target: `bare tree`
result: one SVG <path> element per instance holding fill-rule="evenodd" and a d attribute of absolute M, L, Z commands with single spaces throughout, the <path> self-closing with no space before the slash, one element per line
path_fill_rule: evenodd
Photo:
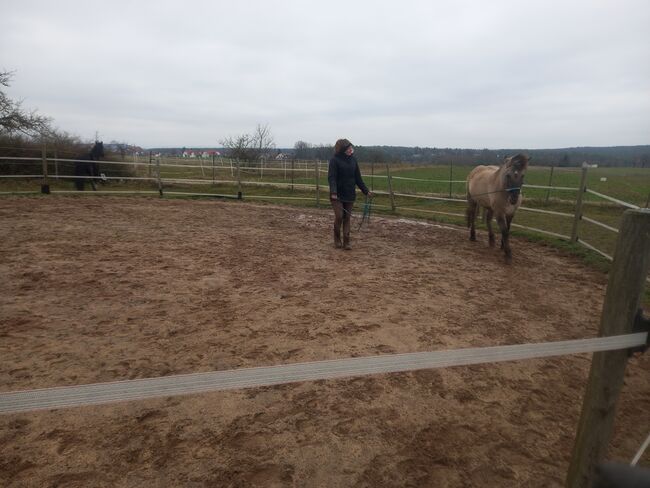
<path fill-rule="evenodd" d="M 294 145 L 294 155 L 296 159 L 309 159 L 310 153 L 310 149 L 312 148 L 312 144 L 304 141 L 297 141 Z"/>
<path fill-rule="evenodd" d="M 333 156 L 334 152 L 334 147 L 331 145 L 325 145 L 321 144 L 313 148 L 314 156 L 318 159 L 328 160 Z"/>
<path fill-rule="evenodd" d="M 228 151 L 228 155 L 232 158 L 236 158 L 244 160 L 255 159 L 253 155 L 252 140 L 251 136 L 247 134 L 231 137 L 226 137 L 218 142 Z"/>
<path fill-rule="evenodd" d="M 131 147 L 128 143 L 124 142 L 121 142 L 114 140 L 109 143 L 109 147 L 110 146 L 117 150 L 120 154 L 121 159 L 124 160 Z"/>
<path fill-rule="evenodd" d="M 271 133 L 270 127 L 266 124 L 262 126 L 261 124 L 258 124 L 252 137 L 253 137 L 254 145 L 257 151 L 257 158 L 265 157 L 269 156 L 269 151 L 275 148 L 274 138 Z"/>
<path fill-rule="evenodd" d="M 219 142 L 228 152 L 230 157 L 253 161 L 257 160 L 261 157 L 266 157 L 270 151 L 275 145 L 269 126 L 258 124 L 253 134 L 243 134 L 238 136 L 222 138 Z"/>
<path fill-rule="evenodd" d="M 35 110 L 27 113 L 21 106 L 21 102 L 17 102 L 11 99 L 5 94 L 4 90 L 0 89 L 0 132 L 4 132 L 9 134 L 19 132 L 30 137 L 45 135 L 51 132 L 50 123 L 50 119 L 44 116 L 38 115 Z M 5 71 L 0 73 L 0 86 L 4 87 L 8 87 L 14 73 Z"/>

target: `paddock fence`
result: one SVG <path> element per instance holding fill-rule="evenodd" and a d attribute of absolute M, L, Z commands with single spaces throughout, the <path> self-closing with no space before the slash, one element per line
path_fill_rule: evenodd
<path fill-rule="evenodd" d="M 520 223 L 517 227 L 578 243 L 613 261 L 602 314 L 599 337 L 559 343 L 532 344 L 373 357 L 240 370 L 72 387 L 0 393 L 0 413 L 12 413 L 191 393 L 357 375 L 383 373 L 591 352 L 592 364 L 566 486 L 591 486 L 596 466 L 604 460 L 611 435 L 617 397 L 622 386 L 630 350 L 643 350 L 648 344 L 648 322 L 639 311 L 640 299 L 645 285 L 650 258 L 650 211 L 587 187 L 587 166 L 580 169 L 580 185 L 576 187 L 557 187 L 542 185 L 526 185 L 523 191 L 570 192 L 576 197 L 569 212 L 525 205 L 521 210 L 523 214 L 540 215 L 565 222 L 557 232 Z M 57 193 L 66 194 L 145 194 L 222 197 L 244 199 L 306 200 L 310 205 L 320 205 L 323 193 L 327 202 L 327 165 L 321 161 L 246 162 L 213 158 L 209 163 L 168 161 L 152 157 L 145 161 L 100 161 L 100 175 L 80 177 L 73 174 L 77 160 L 49 157 L 44 153 L 41 158 L 0 157 L 0 178 L 13 184 L 2 184 L 3 194 Z M 375 165 L 364 165 L 364 179 L 382 201 L 375 206 L 394 213 L 427 213 L 462 218 L 465 214 L 441 205 L 465 205 L 462 193 L 464 181 L 417 178 L 395 175 L 395 168 L 386 165 L 379 174 Z M 610 234 L 618 241 L 610 254 L 582 237 L 586 224 Z M 599 198 L 609 207 L 626 209 L 618 220 L 604 222 L 596 217 L 600 208 L 591 202 Z M 99 190 L 84 193 L 70 189 L 75 179 L 94 184 Z"/>
<path fill-rule="evenodd" d="M 212 197 L 293 202 L 320 207 L 328 202 L 327 161 L 275 160 L 242 161 L 214 156 L 207 158 L 166 158 L 152 156 L 133 156 L 132 161 L 99 161 L 100 174 L 96 176 L 75 176 L 75 165 L 89 162 L 52 156 L 44 149 L 41 157 L 0 156 L 0 194 L 27 194 L 34 193 L 75 194 L 74 181 L 86 182 L 85 187 L 97 194 L 117 195 L 122 194 L 188 197 Z M 640 206 L 595 190 L 587 186 L 588 166 L 579 167 L 580 184 L 576 186 L 553 186 L 553 167 L 547 185 L 525 184 L 523 188 L 524 202 L 512 226 L 525 231 L 575 243 L 611 261 L 623 210 L 640 208 Z M 419 178 L 400 175 L 400 167 L 370 163 L 362 163 L 363 178 L 376 196 L 371 207 L 382 212 L 447 220 L 453 223 L 464 222 L 466 183 L 465 179 L 454 179 L 451 171 L 447 178 Z"/>

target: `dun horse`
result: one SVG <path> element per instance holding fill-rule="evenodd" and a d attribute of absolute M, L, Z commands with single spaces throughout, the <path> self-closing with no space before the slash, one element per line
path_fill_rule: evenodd
<path fill-rule="evenodd" d="M 92 189 L 96 191 L 95 179 L 100 177 L 98 161 L 105 156 L 103 142 L 97 140 L 90 151 L 76 158 L 75 165 L 75 186 L 78 191 L 84 191 L 85 184 L 85 180 L 89 179 Z"/>
<path fill-rule="evenodd" d="M 505 253 L 506 262 L 510 262 L 512 254 L 509 242 L 509 234 L 511 222 L 517 209 L 521 203 L 521 188 L 530 157 L 523 154 L 518 154 L 511 157 L 506 158 L 501 166 L 490 166 L 480 165 L 473 169 L 467 177 L 467 223 L 470 230 L 470 240 L 476 241 L 475 221 L 479 206 L 485 207 L 487 213 L 486 217 L 489 236 L 489 241 L 491 248 L 495 243 L 495 238 L 492 228 L 491 221 L 494 216 L 502 234 L 501 248 Z"/>

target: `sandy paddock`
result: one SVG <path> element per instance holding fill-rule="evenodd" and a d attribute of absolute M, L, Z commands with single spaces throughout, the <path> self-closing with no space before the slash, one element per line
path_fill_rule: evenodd
<path fill-rule="evenodd" d="M 353 251 L 334 250 L 330 245 L 330 212 L 230 201 L 187 201 L 132 198 L 51 196 L 47 198 L 0 198 L 0 390 L 6 391 L 348 357 L 591 337 L 596 334 L 607 278 L 555 250 L 513 239 L 514 264 L 505 266 L 499 251 L 487 249 L 487 235 L 479 233 L 479 243 L 469 243 L 465 230 L 383 218 L 353 235 Z M 569 461 L 590 360 L 587 355 L 316 382 L 98 406 L 0 416 L 0 486 L 195 486 L 466 487 L 470 486 L 537 487 L 562 486 Z M 647 434 L 650 423 L 650 356 L 632 359 L 620 403 L 610 458 L 629 462 Z"/>

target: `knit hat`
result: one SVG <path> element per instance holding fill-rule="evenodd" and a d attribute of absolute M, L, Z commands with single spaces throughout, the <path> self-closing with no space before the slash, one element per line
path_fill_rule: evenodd
<path fill-rule="evenodd" d="M 340 139 L 336 141 L 334 149 L 336 154 L 341 154 L 345 152 L 352 144 L 349 140 L 345 139 Z"/>

